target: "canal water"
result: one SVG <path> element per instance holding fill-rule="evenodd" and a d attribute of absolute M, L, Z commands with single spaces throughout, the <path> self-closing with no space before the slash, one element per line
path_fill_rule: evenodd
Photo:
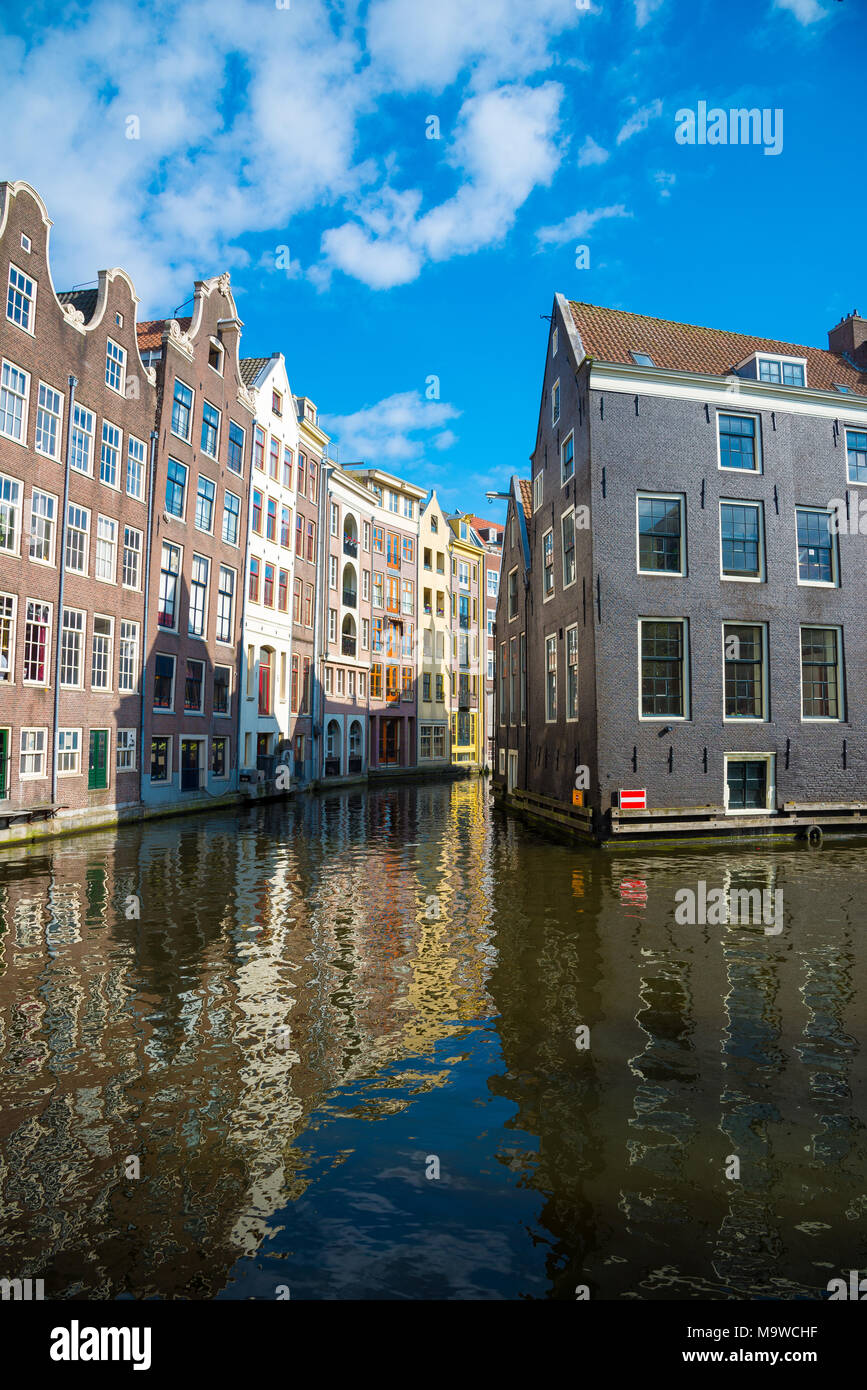
<path fill-rule="evenodd" d="M 828 1280 L 867 1267 L 865 848 L 617 853 L 560 847 L 491 809 L 483 780 L 339 792 L 241 812 L 162 821 L 0 854 L 0 1277 L 43 1277 L 46 1299 L 572 1299 L 628 1299 L 825 1298 Z M 703 891 L 759 888 L 782 906 L 779 922 L 682 923 L 686 888 L 700 898 Z"/>

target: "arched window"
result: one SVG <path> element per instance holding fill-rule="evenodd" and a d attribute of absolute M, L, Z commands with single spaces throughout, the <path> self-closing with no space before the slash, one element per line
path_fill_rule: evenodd
<path fill-rule="evenodd" d="M 356 654 L 356 626 L 355 621 L 351 614 L 347 614 L 343 619 L 341 636 L 342 636 L 341 650 L 344 656 L 354 657 Z"/>
<path fill-rule="evenodd" d="M 339 722 L 333 718 L 326 726 L 325 751 L 325 776 L 339 776 L 341 759 L 341 731 Z"/>
<path fill-rule="evenodd" d="M 361 757 L 363 746 L 363 733 L 361 723 L 357 720 L 353 720 L 350 726 L 349 735 L 349 751 L 350 757 Z"/>

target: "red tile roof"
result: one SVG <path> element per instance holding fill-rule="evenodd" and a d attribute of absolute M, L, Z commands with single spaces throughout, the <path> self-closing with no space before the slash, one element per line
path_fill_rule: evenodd
<path fill-rule="evenodd" d="M 467 519 L 474 529 L 492 530 L 501 533 L 505 530 L 502 524 L 484 519 L 474 515 L 470 515 Z"/>
<path fill-rule="evenodd" d="M 532 513 L 532 481 L 523 479 L 519 481 L 519 487 L 524 511 L 527 518 L 531 517 Z"/>
<path fill-rule="evenodd" d="M 632 365 L 631 351 L 648 353 L 656 366 L 664 369 L 727 376 L 733 368 L 757 351 L 805 358 L 807 362 L 807 383 L 810 388 L 833 390 L 836 383 L 847 386 L 855 393 L 867 396 L 867 373 L 860 372 L 843 357 L 828 350 L 682 323 L 570 300 L 573 321 L 588 356 L 605 362 Z"/>
<path fill-rule="evenodd" d="M 161 346 L 162 336 L 168 325 L 169 319 L 159 319 L 150 321 L 144 321 L 137 324 L 137 332 L 139 350 L 157 349 Z M 185 317 L 177 319 L 181 332 L 187 332 L 191 324 L 191 317 Z"/>

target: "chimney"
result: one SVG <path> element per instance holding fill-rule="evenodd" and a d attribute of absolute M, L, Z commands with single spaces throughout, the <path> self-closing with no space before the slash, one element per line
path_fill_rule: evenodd
<path fill-rule="evenodd" d="M 853 310 L 850 314 L 844 317 L 828 334 L 829 350 L 838 354 L 848 354 L 857 366 L 867 369 L 867 319 L 860 316 L 857 310 Z"/>

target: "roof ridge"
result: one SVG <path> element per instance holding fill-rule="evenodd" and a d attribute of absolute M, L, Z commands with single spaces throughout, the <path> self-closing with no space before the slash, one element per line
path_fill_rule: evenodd
<path fill-rule="evenodd" d="M 760 339 L 767 342 L 785 343 L 789 346 L 807 348 L 812 351 L 824 352 L 831 356 L 836 357 L 840 355 L 827 348 L 821 348 L 808 344 L 793 343 L 789 340 L 769 337 L 765 334 L 747 333 L 738 330 L 717 328 L 706 324 L 697 324 L 687 321 L 661 317 L 657 315 L 643 314 L 637 311 L 618 309 L 585 301 L 574 301 L 570 299 L 568 304 L 581 308 L 597 310 L 607 314 L 617 314 L 625 317 L 646 319 L 653 322 L 695 329 L 699 331 L 752 340 Z"/>

